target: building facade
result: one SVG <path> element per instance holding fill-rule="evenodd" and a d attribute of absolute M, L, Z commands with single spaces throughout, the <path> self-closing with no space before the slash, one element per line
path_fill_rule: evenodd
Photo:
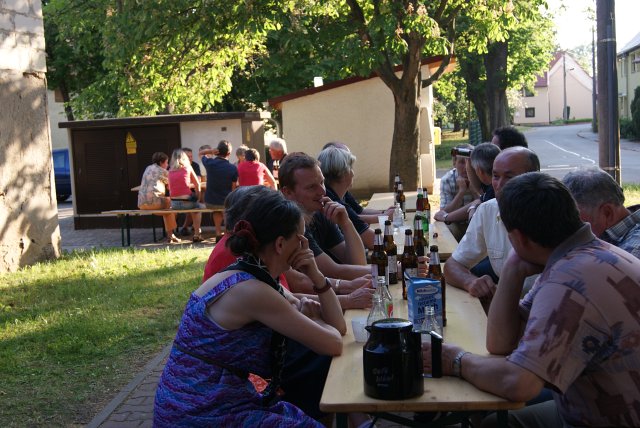
<path fill-rule="evenodd" d="M 348 145 L 357 158 L 354 168 L 355 176 L 353 192 L 362 195 L 388 190 L 389 169 L 395 112 L 392 92 L 378 76 L 366 78 L 354 77 L 295 92 L 269 100 L 269 105 L 282 113 L 283 137 L 287 140 L 288 152 L 301 151 L 316 157 L 325 143 L 338 140 Z M 420 145 L 421 184 L 432 191 L 435 178 L 434 127 L 432 117 L 432 91 L 430 86 L 421 90 Z M 440 58 L 424 59 L 421 72 L 424 78 L 436 70 L 440 64 Z M 447 69 L 452 70 L 455 65 L 453 60 Z"/>
<path fill-rule="evenodd" d="M 631 113 L 630 107 L 634 97 L 636 88 L 640 86 L 640 32 L 634 38 L 621 49 L 617 55 L 618 100 L 619 112 L 620 117 L 631 118 Z"/>
<path fill-rule="evenodd" d="M 514 123 L 518 125 L 535 124 L 546 124 L 565 119 L 569 120 L 578 119 L 591 119 L 593 115 L 592 99 L 593 93 L 593 85 L 592 78 L 571 55 L 565 52 L 557 52 L 549 65 L 549 70 L 536 79 L 533 93 L 524 89 L 514 112 Z"/>

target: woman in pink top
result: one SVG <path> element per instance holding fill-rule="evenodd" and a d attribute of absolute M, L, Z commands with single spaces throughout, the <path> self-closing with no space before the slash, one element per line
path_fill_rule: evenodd
<path fill-rule="evenodd" d="M 191 166 L 188 156 L 182 149 L 177 149 L 173 151 L 170 163 L 169 178 L 169 185 L 172 209 L 184 209 L 205 208 L 204 204 L 197 202 L 200 194 L 200 184 L 199 180 Z M 194 233 L 193 238 L 193 242 L 202 242 L 200 229 L 202 213 L 191 213 L 193 220 Z M 195 195 L 191 192 L 193 187 Z"/>
<path fill-rule="evenodd" d="M 265 185 L 270 188 L 277 189 L 276 181 L 272 174 L 266 166 L 260 162 L 260 157 L 258 152 L 256 149 L 250 148 L 245 151 L 245 159 L 237 165 L 239 178 L 239 186 L 260 185 Z"/>

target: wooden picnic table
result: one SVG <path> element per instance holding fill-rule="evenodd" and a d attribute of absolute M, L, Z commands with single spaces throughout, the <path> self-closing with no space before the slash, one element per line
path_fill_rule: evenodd
<path fill-rule="evenodd" d="M 447 260 L 451 255 L 457 246 L 458 242 L 444 222 L 434 221 L 433 216 L 437 210 L 431 208 L 431 214 L 429 245 L 438 245 L 439 253 L 442 261 Z M 368 208 L 377 209 L 385 209 L 393 205 L 394 194 L 390 192 L 388 193 L 374 193 L 371 198 L 367 206 Z M 415 214 L 415 207 L 417 196 L 417 192 L 405 192 L 406 200 L 406 207 L 410 208 L 406 212 L 405 228 L 412 228 Z M 404 244 L 403 230 L 400 234 L 396 234 L 395 239 L 399 254 L 401 254 L 401 250 Z M 372 225 L 372 227 L 384 227 L 384 225 Z"/>
<path fill-rule="evenodd" d="M 402 416 L 388 412 L 454 412 L 453 417 L 467 417 L 471 412 L 497 410 L 499 423 L 506 425 L 507 411 L 524 407 L 524 402 L 512 402 L 480 390 L 463 379 L 448 376 L 424 379 L 424 394 L 418 397 L 402 400 L 382 400 L 369 397 L 364 394 L 363 355 L 363 343 L 355 342 L 351 322 L 352 317 L 367 316 L 368 310 L 347 310 L 345 314 L 348 330 L 343 339 L 344 346 L 342 355 L 333 358 L 320 402 L 320 409 L 325 412 L 336 413 L 337 427 L 347 427 L 347 413 L 352 412 L 374 413 L 383 418 L 401 422 Z M 444 341 L 462 345 L 464 349 L 480 355 L 488 355 L 485 343 L 487 319 L 484 311 L 478 299 L 455 287 L 447 286 L 447 325 L 444 329 Z M 394 305 L 394 317 L 407 319 L 407 302 L 401 298 L 401 284 L 389 286 Z"/>

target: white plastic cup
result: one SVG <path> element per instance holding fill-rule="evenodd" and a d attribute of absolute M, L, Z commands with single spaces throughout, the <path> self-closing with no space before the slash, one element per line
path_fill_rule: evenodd
<path fill-rule="evenodd" d="M 356 342 L 366 342 L 368 338 L 368 334 L 365 328 L 366 324 L 366 317 L 362 316 L 363 317 L 354 317 L 351 322 L 354 336 Z"/>
<path fill-rule="evenodd" d="M 388 221 L 388 215 L 378 215 L 378 222 L 381 228 L 384 228 L 385 222 L 387 219 Z"/>

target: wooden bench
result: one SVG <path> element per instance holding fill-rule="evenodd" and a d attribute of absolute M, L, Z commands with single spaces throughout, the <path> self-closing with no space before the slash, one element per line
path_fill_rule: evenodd
<path fill-rule="evenodd" d="M 130 209 L 112 210 L 100 212 L 103 215 L 116 216 L 120 219 L 121 225 L 121 238 L 123 247 L 130 246 L 131 239 L 130 234 L 131 223 L 130 220 L 131 216 L 157 215 L 161 215 L 169 213 L 173 214 L 206 213 L 212 213 L 219 210 L 208 208 L 196 208 L 192 209 L 164 209 L 152 210 Z M 157 242 L 156 232 L 155 217 L 152 220 L 152 226 L 154 242 Z M 164 228 L 162 228 L 163 234 L 164 237 Z M 125 239 L 125 229 L 126 231 L 126 242 Z"/>

